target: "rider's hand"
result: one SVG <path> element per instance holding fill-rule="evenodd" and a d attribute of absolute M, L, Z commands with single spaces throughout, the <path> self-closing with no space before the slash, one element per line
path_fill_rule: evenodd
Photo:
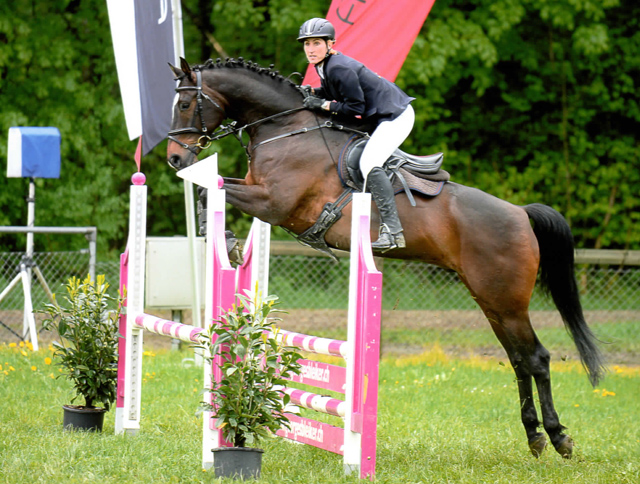
<path fill-rule="evenodd" d="M 323 105 L 328 101 L 324 99 L 316 96 L 308 96 L 310 97 L 305 98 L 303 102 L 304 107 L 314 110 L 319 110 L 323 109 Z"/>

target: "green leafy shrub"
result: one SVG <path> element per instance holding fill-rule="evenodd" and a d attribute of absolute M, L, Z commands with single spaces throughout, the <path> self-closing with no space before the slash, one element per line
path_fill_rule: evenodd
<path fill-rule="evenodd" d="M 280 320 L 269 316 L 273 312 L 279 312 L 274 307 L 278 297 L 270 296 L 263 300 L 257 297 L 255 301 L 237 294 L 237 303 L 205 332 L 202 347 L 209 362 L 219 350 L 226 355 L 220 366 L 222 377 L 220 382 L 211 381 L 211 388 L 206 389 L 212 396 L 212 404 L 203 401 L 200 408 L 212 411 L 218 428 L 222 429 L 224 437 L 238 447 L 252 445 L 257 441 L 284 426 L 290 426 L 283 410 L 291 398 L 279 389 L 291 375 L 300 373 L 299 354 L 293 349 L 278 341 L 277 335 L 279 330 L 274 323 Z"/>
<path fill-rule="evenodd" d="M 66 307 L 60 305 L 56 299 L 53 304 L 47 304 L 41 312 L 48 315 L 42 326 L 47 330 L 56 332 L 61 340 L 54 342 L 54 357 L 66 373 L 65 377 L 72 381 L 77 395 L 72 399 L 72 403 L 80 396 L 84 397 L 86 407 L 93 408 L 95 403 L 103 405 L 107 411 L 116 398 L 118 354 L 118 321 L 122 299 L 110 296 L 107 292 L 109 285 L 105 280 L 104 275 L 99 275 L 94 283 L 89 276 L 83 280 L 73 277 L 67 283 Z M 117 311 L 110 311 L 109 307 L 115 300 Z"/>

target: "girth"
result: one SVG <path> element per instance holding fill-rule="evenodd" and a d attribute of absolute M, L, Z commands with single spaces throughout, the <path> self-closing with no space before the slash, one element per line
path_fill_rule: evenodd
<path fill-rule="evenodd" d="M 293 234 L 300 243 L 324 253 L 328 255 L 337 262 L 337 258 L 331 249 L 326 243 L 325 236 L 327 232 L 342 216 L 342 210 L 352 201 L 352 195 L 355 190 L 351 188 L 347 188 L 338 198 L 335 202 L 325 204 L 321 213 L 314 225 L 301 234 L 297 235 Z"/>

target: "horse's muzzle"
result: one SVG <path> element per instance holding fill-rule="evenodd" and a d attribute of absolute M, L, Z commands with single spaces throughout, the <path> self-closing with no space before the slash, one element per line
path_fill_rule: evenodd
<path fill-rule="evenodd" d="M 185 151 L 181 152 L 179 151 L 171 152 L 171 151 L 167 153 L 167 162 L 170 166 L 176 170 L 180 170 L 185 168 L 189 166 L 198 161 L 197 155 L 189 151 Z"/>

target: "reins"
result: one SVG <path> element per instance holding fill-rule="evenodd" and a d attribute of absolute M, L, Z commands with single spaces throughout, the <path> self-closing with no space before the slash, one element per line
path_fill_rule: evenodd
<path fill-rule="evenodd" d="M 238 122 L 234 121 L 227 125 L 222 125 L 210 135 L 207 129 L 204 119 L 204 100 L 209 101 L 226 116 L 225 110 L 212 98 L 202 91 L 202 74 L 200 69 L 194 69 L 196 76 L 196 86 L 182 86 L 176 88 L 176 92 L 192 90 L 197 91 L 196 108 L 193 117 L 199 116 L 202 128 L 200 129 L 194 126 L 168 131 L 168 139 L 176 143 L 196 155 L 202 150 L 208 148 L 213 141 L 217 141 L 230 135 L 234 135 L 240 144 L 244 148 L 249 162 L 251 162 L 253 152 L 260 146 L 289 137 L 325 128 L 342 130 L 368 137 L 368 133 L 341 125 L 329 120 L 315 126 L 305 127 L 264 140 L 251 147 L 243 141 L 242 136 L 246 129 L 274 119 L 308 109 L 303 106 L 283 111 L 246 124 L 240 127 L 235 127 Z M 190 145 L 179 140 L 174 136 L 192 133 L 200 135 L 196 143 Z"/>

